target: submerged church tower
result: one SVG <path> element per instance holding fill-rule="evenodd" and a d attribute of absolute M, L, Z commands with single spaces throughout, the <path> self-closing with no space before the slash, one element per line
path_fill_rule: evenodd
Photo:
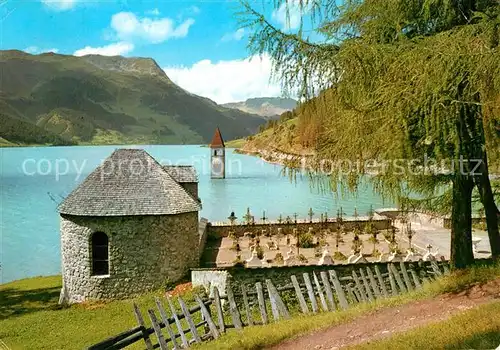
<path fill-rule="evenodd" d="M 225 178 L 225 147 L 223 139 L 220 131 L 218 127 L 217 128 L 210 145 L 211 151 L 211 178 L 216 179 L 221 179 Z"/>

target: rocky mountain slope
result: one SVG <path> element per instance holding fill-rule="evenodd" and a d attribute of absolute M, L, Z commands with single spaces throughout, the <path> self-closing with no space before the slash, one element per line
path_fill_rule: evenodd
<path fill-rule="evenodd" d="M 263 98 L 251 98 L 241 102 L 229 103 L 223 104 L 224 108 L 225 107 L 236 109 L 249 113 L 256 114 L 265 117 L 276 119 L 283 113 L 292 110 L 296 107 L 298 102 L 295 100 L 290 98 L 268 97 Z"/>
<path fill-rule="evenodd" d="M 108 57 L 95 55 L 79 57 L 50 53 L 38 55 L 32 55 L 16 50 L 0 51 L 0 137 L 8 142 L 22 144 L 71 144 L 80 143 L 103 144 L 160 144 L 187 144 L 208 143 L 217 125 L 227 140 L 246 136 L 256 132 L 265 119 L 259 116 L 221 106 L 208 99 L 189 93 L 173 83 L 153 59 L 141 58 Z"/>

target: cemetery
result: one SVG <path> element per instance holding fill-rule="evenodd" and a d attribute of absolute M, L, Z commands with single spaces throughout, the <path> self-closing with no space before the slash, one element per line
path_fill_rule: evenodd
<path fill-rule="evenodd" d="M 340 207 L 335 218 L 329 218 L 326 213 L 317 218 L 310 208 L 307 218 L 300 220 L 297 214 L 285 217 L 281 216 L 276 220 L 267 219 L 264 211 L 260 222 L 256 223 L 249 208 L 239 223 L 233 212 L 228 218 L 228 222 L 209 223 L 207 227 L 207 241 L 200 266 L 205 268 L 218 267 L 243 266 L 249 268 L 272 267 L 303 265 L 327 265 L 353 263 L 415 261 L 421 259 L 427 261 L 435 258 L 436 253 L 431 247 L 417 248 L 412 245 L 412 239 L 415 234 L 408 213 L 399 213 L 393 217 L 378 214 L 372 209 L 364 216 L 360 216 L 355 209 L 353 216 L 347 217 Z"/>

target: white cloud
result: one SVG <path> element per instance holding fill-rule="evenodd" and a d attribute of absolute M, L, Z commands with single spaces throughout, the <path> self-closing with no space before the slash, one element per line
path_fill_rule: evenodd
<path fill-rule="evenodd" d="M 188 8 L 188 12 L 189 12 L 193 14 L 197 14 L 201 12 L 200 8 L 194 5 Z"/>
<path fill-rule="evenodd" d="M 68 10 L 72 8 L 76 5 L 77 0 L 41 0 L 42 4 L 43 4 L 47 7 L 53 10 L 60 11 L 64 11 Z"/>
<path fill-rule="evenodd" d="M 242 39 L 245 34 L 245 29 L 243 28 L 241 28 L 236 31 L 232 33 L 228 33 L 224 35 L 221 39 L 221 41 L 230 41 L 234 40 L 238 41 Z"/>
<path fill-rule="evenodd" d="M 203 60 L 196 63 L 190 67 L 168 67 L 164 68 L 167 75 L 177 84 L 189 92 L 209 98 L 218 103 L 224 103 L 242 101 L 252 97 L 272 97 L 281 95 L 281 89 L 278 83 L 270 80 L 272 68 L 272 63 L 269 56 L 265 55 L 261 57 L 257 56 L 253 56 L 244 60 L 220 61 L 215 63 L 209 60 Z"/>
<path fill-rule="evenodd" d="M 22 51 L 24 51 L 31 54 L 37 54 L 50 52 L 55 53 L 57 53 L 59 50 L 55 48 L 47 49 L 42 49 L 36 46 L 29 46 Z"/>
<path fill-rule="evenodd" d="M 154 9 L 147 11 L 146 10 L 146 14 L 155 16 L 159 16 L 160 14 L 160 12 L 158 8 L 154 8 Z"/>
<path fill-rule="evenodd" d="M 113 56 L 124 55 L 134 50 L 134 45 L 130 43 L 124 42 L 120 42 L 118 43 L 114 43 L 106 46 L 100 47 L 93 47 L 87 46 L 74 52 L 73 56 L 82 56 L 92 54 L 107 56 Z"/>
<path fill-rule="evenodd" d="M 291 0 L 282 3 L 279 8 L 274 10 L 272 14 L 272 18 L 281 25 L 284 30 L 291 30 L 299 28 L 303 14 L 307 13 L 311 9 L 304 5 L 301 9 L 299 0 Z M 287 5 L 288 7 L 288 17 L 287 14 Z"/>
<path fill-rule="evenodd" d="M 112 16 L 111 23 L 111 27 L 115 32 L 116 37 L 124 41 L 141 40 L 145 40 L 152 43 L 160 43 L 172 38 L 180 38 L 185 37 L 188 33 L 190 26 L 194 23 L 194 19 L 189 18 L 177 26 L 171 18 L 159 18 L 155 19 L 147 18 L 139 18 L 134 14 L 130 12 L 121 12 Z"/>

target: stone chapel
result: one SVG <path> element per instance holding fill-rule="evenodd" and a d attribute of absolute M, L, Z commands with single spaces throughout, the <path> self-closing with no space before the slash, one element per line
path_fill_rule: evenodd
<path fill-rule="evenodd" d="M 190 166 L 162 166 L 143 149 L 117 149 L 76 188 L 59 206 L 63 285 L 60 302 L 72 303 L 95 299 L 105 299 L 124 298 L 163 287 L 168 282 L 174 282 L 183 277 L 190 268 L 198 266 L 204 238 L 198 232 L 199 220 L 198 213 L 201 208 L 201 202 L 198 197 L 196 170 Z"/>

